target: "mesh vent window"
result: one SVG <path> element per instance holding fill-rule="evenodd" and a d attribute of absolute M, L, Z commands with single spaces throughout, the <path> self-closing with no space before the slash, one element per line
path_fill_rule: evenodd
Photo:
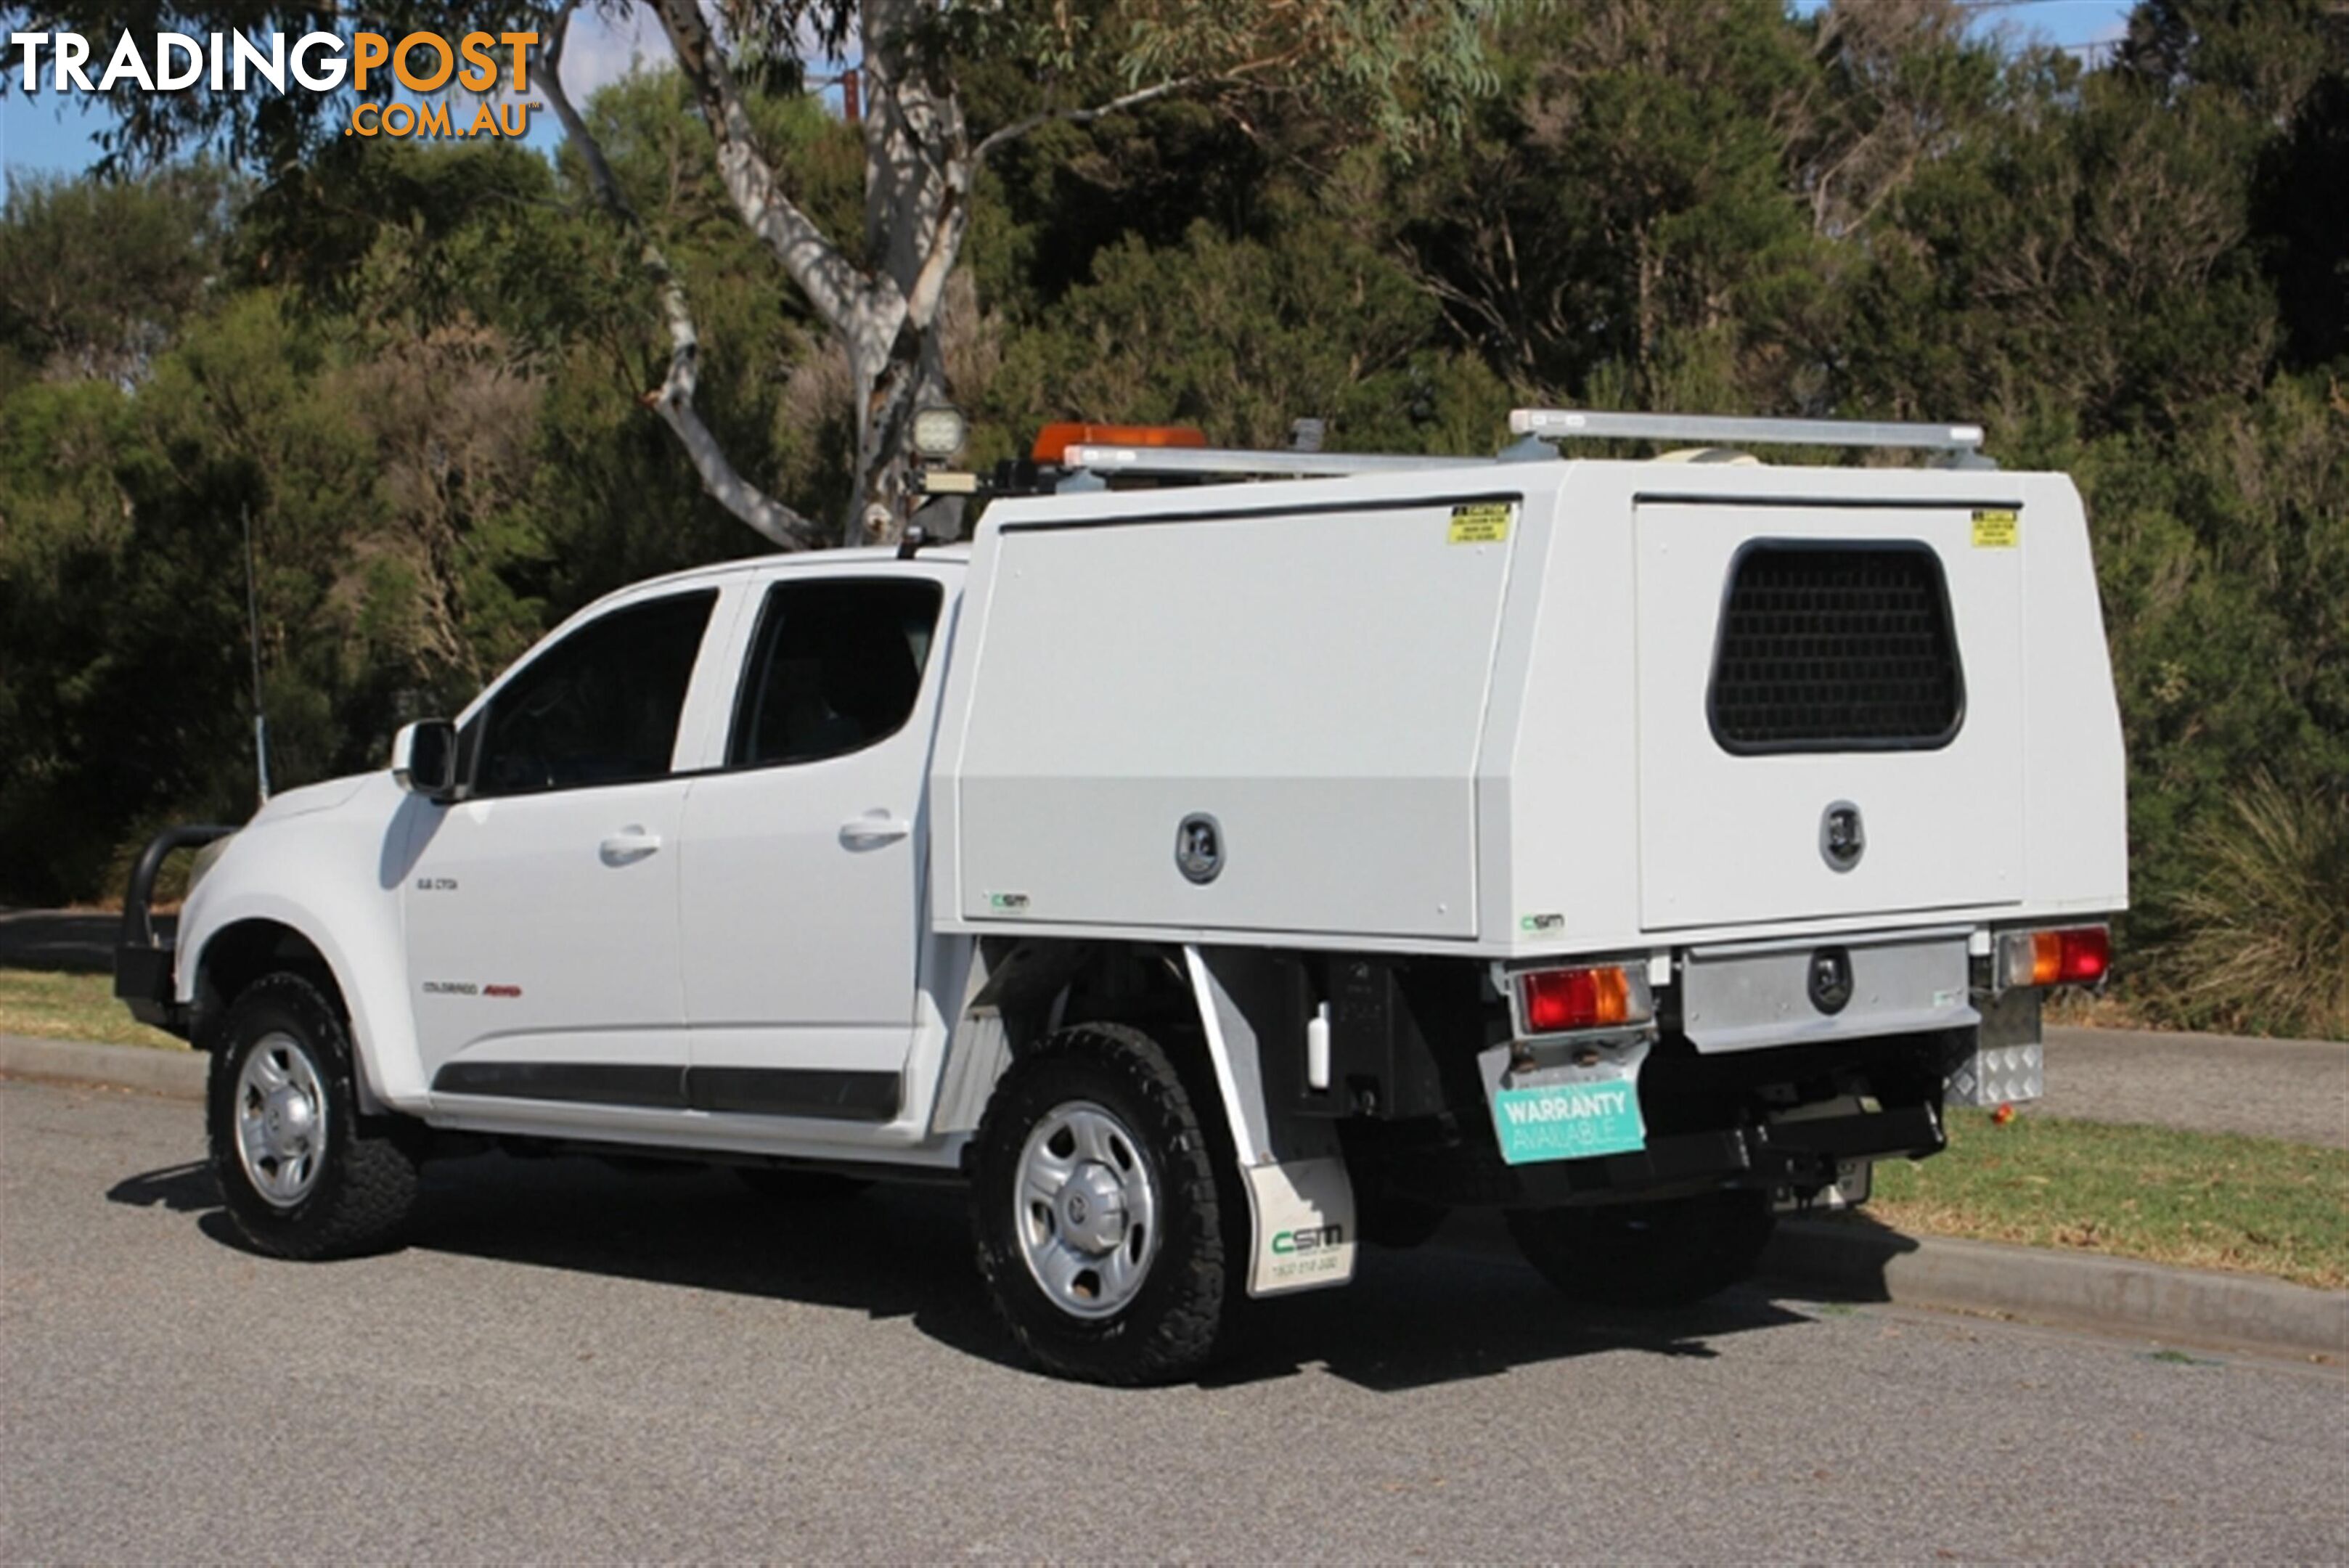
<path fill-rule="evenodd" d="M 1854 545 L 1767 540 L 1748 545 L 1733 560 L 1711 683 L 1710 719 L 1718 742 L 1733 753 L 1930 749 L 1948 744 L 1959 728 L 1963 710 L 1963 684 L 1940 559 L 1923 544 Z"/>

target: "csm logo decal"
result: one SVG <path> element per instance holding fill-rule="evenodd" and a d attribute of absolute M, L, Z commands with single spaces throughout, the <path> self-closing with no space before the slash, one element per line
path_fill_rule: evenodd
<path fill-rule="evenodd" d="M 1343 1244 L 1344 1237 L 1342 1225 L 1330 1225 L 1276 1232 L 1271 1241 L 1271 1250 L 1277 1256 L 1315 1252 Z"/>

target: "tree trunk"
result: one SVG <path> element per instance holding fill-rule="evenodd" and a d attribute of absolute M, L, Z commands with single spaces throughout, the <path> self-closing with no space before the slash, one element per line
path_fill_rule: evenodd
<path fill-rule="evenodd" d="M 859 7 L 865 168 L 864 256 L 861 264 L 823 233 L 786 193 L 760 150 L 741 92 L 698 0 L 644 0 L 657 15 L 714 140 L 719 176 L 740 218 L 766 244 L 847 352 L 855 404 L 856 446 L 852 491 L 836 535 L 852 545 L 897 538 L 914 509 L 910 428 L 916 410 L 947 396 L 942 335 L 947 281 L 960 257 L 977 167 L 988 151 L 1053 120 L 1084 124 L 1195 86 L 1200 78 L 1170 78 L 1086 109 L 1045 110 L 1001 128 L 974 147 L 954 85 L 925 71 L 916 32 L 930 0 L 868 0 Z M 657 404 L 685 441 L 712 495 L 788 548 L 808 545 L 804 521 L 756 491 L 728 464 L 691 409 L 697 343 L 678 281 L 647 237 L 644 264 L 662 289 L 673 338 L 672 374 Z M 642 235 L 582 119 L 558 89 L 554 95 L 567 134 L 587 157 L 607 204 Z M 560 16 L 565 25 L 580 0 L 564 0 Z"/>
<path fill-rule="evenodd" d="M 951 87 L 928 79 L 911 48 L 910 30 L 921 15 L 920 0 L 869 0 L 861 9 L 865 165 L 864 237 L 868 264 L 877 275 L 848 336 L 856 417 L 854 485 L 842 522 L 845 545 L 884 543 L 899 536 L 918 500 L 911 492 L 910 424 L 916 410 L 947 397 L 941 335 L 946 275 L 958 256 L 974 159 L 958 100 Z"/>
<path fill-rule="evenodd" d="M 936 317 L 919 327 L 909 318 L 900 322 L 895 335 L 874 351 L 862 352 L 863 333 L 852 337 L 851 364 L 856 418 L 854 483 L 842 519 L 842 541 L 848 545 L 888 543 L 898 537 L 920 498 L 914 493 L 909 426 L 916 410 L 945 401 L 948 394 L 944 372 L 941 322 Z"/>

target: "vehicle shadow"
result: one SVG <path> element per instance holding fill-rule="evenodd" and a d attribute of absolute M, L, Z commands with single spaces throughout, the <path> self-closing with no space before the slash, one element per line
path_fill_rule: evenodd
<path fill-rule="evenodd" d="M 1029 1366 L 988 1310 L 971 1257 L 965 1194 L 955 1187 L 877 1186 L 849 1199 L 801 1204 L 754 1194 L 725 1169 L 647 1160 L 619 1165 L 585 1157 L 518 1158 L 497 1152 L 429 1165 L 409 1246 L 440 1253 L 861 1312 L 875 1319 L 900 1318 L 955 1352 L 1024 1371 Z M 1702 1359 L 1723 1335 L 1800 1324 L 1813 1320 L 1751 1288 L 1684 1311 L 1627 1314 L 1573 1306 L 1513 1257 L 1439 1243 L 1405 1253 L 1365 1248 L 1351 1287 L 1247 1304 L 1235 1353 L 1200 1382 L 1225 1388 L 1292 1376 L 1313 1366 L 1371 1391 L 1397 1391 L 1500 1375 L 1517 1367 L 1615 1351 Z M 229 1221 L 208 1168 L 197 1162 L 129 1176 L 108 1190 L 109 1201 L 195 1215 L 202 1233 L 224 1246 L 250 1251 Z"/>
<path fill-rule="evenodd" d="M 220 1191 L 206 1162 L 199 1160 L 127 1177 L 107 1191 L 109 1201 L 133 1207 L 161 1208 L 175 1213 L 207 1213 L 221 1208 Z"/>
<path fill-rule="evenodd" d="M 1238 1355 L 1203 1381 L 1217 1387 L 1289 1376 L 1317 1363 L 1332 1375 L 1373 1391 L 1398 1391 L 1501 1375 L 1516 1367 L 1615 1352 L 1706 1360 L 1719 1355 L 1713 1342 L 1730 1334 L 1802 1324 L 1813 1320 L 1749 1286 L 1688 1308 L 1642 1311 L 1607 1309 L 1571 1303 L 1515 1257 L 1456 1248 L 1439 1241 L 1406 1252 L 1364 1248 L 1351 1286 L 1252 1303 L 1248 1331 Z"/>

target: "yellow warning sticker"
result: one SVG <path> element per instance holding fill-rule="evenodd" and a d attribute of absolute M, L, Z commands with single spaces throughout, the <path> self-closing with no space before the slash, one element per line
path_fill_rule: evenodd
<path fill-rule="evenodd" d="M 1456 505 L 1451 510 L 1449 542 L 1454 545 L 1499 543 L 1507 540 L 1514 510 L 1509 503 L 1480 503 Z"/>
<path fill-rule="evenodd" d="M 1971 515 L 1971 543 L 1975 548 L 2015 548 L 2019 542 L 2019 514 L 2013 509 L 1976 509 Z"/>

